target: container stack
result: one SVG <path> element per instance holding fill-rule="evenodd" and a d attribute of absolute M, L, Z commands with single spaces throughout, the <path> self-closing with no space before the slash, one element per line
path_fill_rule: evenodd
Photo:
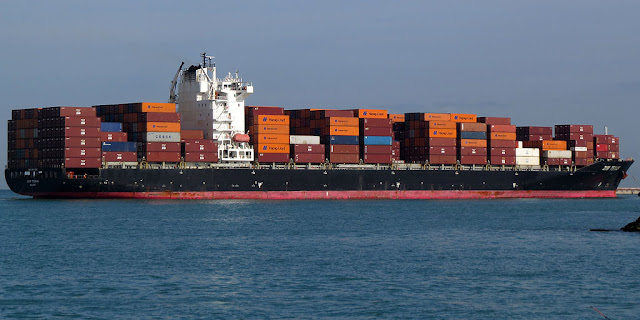
<path fill-rule="evenodd" d="M 592 164 L 594 156 L 593 129 L 593 125 L 555 125 L 555 139 L 567 141 L 569 147 L 572 155 L 573 164 L 577 166 L 586 166 Z"/>
<path fill-rule="evenodd" d="M 540 157 L 541 153 L 539 148 L 529 147 L 523 147 L 523 142 L 519 141 L 519 145 L 515 150 L 515 161 L 516 165 L 521 166 L 540 166 Z"/>
<path fill-rule="evenodd" d="M 134 142 L 127 142 L 127 133 L 123 131 L 122 123 L 118 122 L 101 122 L 101 135 L 102 159 L 107 165 L 119 163 L 137 163 L 138 156 L 137 155 L 137 149 Z"/>
<path fill-rule="evenodd" d="M 521 127 L 516 128 L 517 141 L 533 141 L 552 140 L 552 131 L 553 131 L 552 127 L 528 126 Z"/>
<path fill-rule="evenodd" d="M 385 118 L 380 117 L 370 118 L 365 114 L 365 118 L 360 117 L 360 157 L 365 164 L 390 164 L 393 160 L 393 127 L 392 120 L 387 118 L 385 113 Z"/>
<path fill-rule="evenodd" d="M 359 131 L 359 120 L 353 116 L 353 111 L 349 110 L 316 110 L 311 111 L 312 125 L 311 133 L 315 135 L 320 135 L 321 142 L 325 145 L 325 159 L 328 159 L 331 163 L 344 164 L 356 164 L 360 162 Z"/>
<path fill-rule="evenodd" d="M 619 150 L 619 138 L 612 135 L 594 135 L 594 141 L 596 153 L 596 158 L 601 159 L 620 159 Z"/>
<path fill-rule="evenodd" d="M 397 162 L 404 158 L 401 155 L 401 151 L 403 147 L 405 135 L 404 136 L 405 126 L 405 114 L 388 114 L 388 118 L 392 121 L 393 138 L 392 147 L 392 161 Z"/>
<path fill-rule="evenodd" d="M 290 117 L 284 113 L 284 108 L 276 107 L 249 107 L 247 119 L 248 129 L 250 136 L 250 142 L 254 148 L 255 160 L 259 162 L 272 163 L 287 163 L 290 159 Z"/>
<path fill-rule="evenodd" d="M 102 164 L 100 141 L 101 135 L 101 121 L 96 115 L 95 108 L 85 107 L 51 107 L 40 109 L 39 114 L 39 130 L 42 166 L 49 168 L 100 168 Z"/>
<path fill-rule="evenodd" d="M 405 113 L 405 132 L 404 149 L 405 161 L 422 163 L 427 161 L 431 164 L 456 164 L 457 158 L 456 145 L 457 147 L 457 138 L 456 123 L 451 121 L 451 114 L 437 113 Z"/>
<path fill-rule="evenodd" d="M 325 162 L 325 145 L 317 143 L 318 144 L 310 144 L 306 143 L 304 144 L 291 144 L 291 159 L 296 163 L 304 163 L 317 164 Z"/>
<path fill-rule="evenodd" d="M 457 133 L 458 137 L 457 142 L 457 158 L 462 165 L 482 165 L 487 164 L 488 151 L 487 150 L 487 126 L 485 123 L 457 122 Z"/>
<path fill-rule="evenodd" d="M 511 125 L 511 118 L 488 117 L 484 117 L 479 120 L 486 123 L 489 137 L 489 145 L 488 152 L 490 164 L 495 165 L 516 165 L 517 163 L 516 157 L 517 137 L 517 131 L 516 126 Z"/>
<path fill-rule="evenodd" d="M 12 119 L 8 121 L 8 161 L 7 163 L 9 168 L 35 168 L 39 167 L 40 149 L 41 141 L 39 133 L 39 109 L 30 109 L 12 110 Z"/>
<path fill-rule="evenodd" d="M 571 151 L 567 149 L 567 142 L 560 140 L 544 140 L 540 141 L 523 141 L 523 147 L 528 148 L 538 148 L 540 151 L 541 163 L 539 164 L 544 164 L 553 166 L 566 165 L 572 165 L 572 160 Z"/>
<path fill-rule="evenodd" d="M 181 151 L 185 162 L 211 163 L 215 163 L 219 161 L 218 148 L 218 144 L 216 141 L 209 139 L 182 139 Z"/>
<path fill-rule="evenodd" d="M 285 110 L 285 115 L 288 115 L 290 118 L 290 134 L 295 135 L 311 135 L 311 109 L 299 109 L 297 110 Z"/>

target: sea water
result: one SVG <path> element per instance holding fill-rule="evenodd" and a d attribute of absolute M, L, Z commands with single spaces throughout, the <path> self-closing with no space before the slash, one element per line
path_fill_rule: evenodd
<path fill-rule="evenodd" d="M 593 228 L 616 230 L 640 216 L 640 197 L 628 196 L 611 199 L 540 200 L 528 199 L 465 201 L 394 200 L 374 201 L 263 201 L 35 200 L 0 190 L 0 318 L 48 318 L 132 319 L 159 318 L 185 319 L 336 318 L 439 319 L 600 319 L 591 305 L 613 319 L 640 318 L 640 234 L 619 232 L 589 232 Z"/>

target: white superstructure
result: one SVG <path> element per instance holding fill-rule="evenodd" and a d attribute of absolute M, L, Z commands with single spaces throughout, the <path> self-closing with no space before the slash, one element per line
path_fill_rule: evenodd
<path fill-rule="evenodd" d="M 242 81 L 236 72 L 233 77 L 230 72 L 224 79 L 218 79 L 215 65 L 213 58 L 202 53 L 202 64 L 179 70 L 180 76 L 177 98 L 178 110 L 181 115 L 181 125 L 184 130 L 203 130 L 205 139 L 212 139 L 218 141 L 219 147 L 219 158 L 223 161 L 239 162 L 253 161 L 254 157 L 253 150 L 248 143 L 248 138 L 245 134 L 244 101 L 253 91 L 252 84 Z M 173 91 L 169 99 L 175 99 Z M 175 85 L 175 79 L 172 85 L 172 90 Z"/>

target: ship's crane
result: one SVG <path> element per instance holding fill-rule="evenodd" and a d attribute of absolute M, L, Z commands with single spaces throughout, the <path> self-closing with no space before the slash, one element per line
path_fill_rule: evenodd
<path fill-rule="evenodd" d="M 176 103 L 177 98 L 176 97 L 175 88 L 176 90 L 177 81 L 181 71 L 184 64 L 182 61 L 171 83 L 169 100 L 167 101 L 170 103 Z"/>

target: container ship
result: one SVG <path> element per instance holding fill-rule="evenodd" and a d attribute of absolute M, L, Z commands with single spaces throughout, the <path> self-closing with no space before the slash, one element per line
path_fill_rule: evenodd
<path fill-rule="evenodd" d="M 15 193 L 40 198 L 138 198 L 161 199 L 474 199 L 497 198 L 572 198 L 615 197 L 617 187 L 634 160 L 620 158 L 619 138 L 608 134 L 594 134 L 592 125 L 570 124 L 552 127 L 512 125 L 510 118 L 465 114 L 424 112 L 393 114 L 381 109 L 294 109 L 266 106 L 245 106 L 245 101 L 253 92 L 253 85 L 230 73 L 219 79 L 212 57 L 202 54 L 201 64 L 183 68 L 182 63 L 172 80 L 168 103 L 143 102 L 74 107 L 69 106 L 15 109 L 8 123 L 8 161 L 5 171 L 6 182 Z"/>

